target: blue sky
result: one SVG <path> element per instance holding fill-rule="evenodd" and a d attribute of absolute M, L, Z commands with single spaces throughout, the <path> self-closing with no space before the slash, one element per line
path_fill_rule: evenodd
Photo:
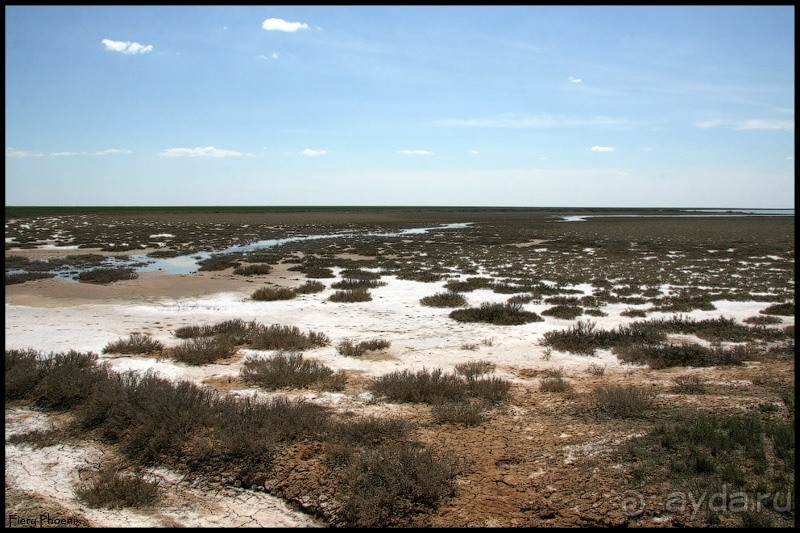
<path fill-rule="evenodd" d="M 794 207 L 795 7 L 777 6 L 368 6 L 104 6 L 5 6 L 6 205 L 401 205 L 577 207 Z"/>

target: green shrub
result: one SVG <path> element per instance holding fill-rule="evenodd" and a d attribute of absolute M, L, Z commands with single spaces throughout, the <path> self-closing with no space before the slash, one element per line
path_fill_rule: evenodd
<path fill-rule="evenodd" d="M 56 275 L 52 273 L 34 272 L 29 272 L 31 273 L 6 274 L 5 279 L 5 285 L 19 284 L 38 279 L 52 278 Z"/>
<path fill-rule="evenodd" d="M 245 382 L 256 385 L 267 390 L 272 390 L 289 387 L 294 388 L 308 388 L 315 386 L 325 390 L 340 390 L 344 388 L 345 380 L 343 372 L 337 373 L 332 369 L 315 360 L 304 359 L 302 354 L 296 353 L 287 354 L 282 351 L 269 358 L 265 359 L 251 356 L 246 359 L 240 373 Z"/>
<path fill-rule="evenodd" d="M 103 468 L 93 480 L 85 483 L 76 488 L 75 492 L 79 499 L 86 503 L 89 507 L 114 509 L 147 507 L 156 503 L 159 495 L 159 481 L 155 479 L 147 480 L 140 472 L 126 473 L 117 467 Z"/>
<path fill-rule="evenodd" d="M 404 442 L 382 444 L 374 448 L 369 448 L 357 455 L 353 455 L 341 478 L 343 489 L 343 519 L 346 525 L 352 527 L 398 527 L 407 526 L 411 517 L 422 509 L 433 510 L 442 499 L 453 494 L 455 477 L 461 470 L 459 463 L 452 454 Z"/>
<path fill-rule="evenodd" d="M 181 344 L 173 348 L 171 352 L 172 359 L 191 365 L 199 365 L 208 364 L 223 359 L 227 359 L 234 355 L 237 351 L 236 347 L 228 338 L 219 336 L 213 337 L 199 337 L 187 339 Z"/>
<path fill-rule="evenodd" d="M 203 326 L 195 325 L 190 325 L 188 326 L 182 326 L 175 329 L 173 335 L 178 338 L 185 339 L 195 337 L 205 337 L 214 335 L 214 327 L 207 325 Z"/>
<path fill-rule="evenodd" d="M 602 385 L 595 388 L 593 392 L 593 405 L 600 411 L 616 417 L 629 418 L 645 416 L 647 411 L 652 407 L 658 395 L 656 390 L 647 390 L 631 385 L 627 386 L 617 385 Z"/>
<path fill-rule="evenodd" d="M 338 290 L 329 297 L 329 301 L 343 303 L 364 302 L 372 300 L 372 296 L 368 289 L 364 288 L 358 288 L 354 289 Z"/>
<path fill-rule="evenodd" d="M 467 305 L 467 300 L 462 294 L 451 291 L 440 292 L 433 295 L 424 297 L 420 299 L 420 304 L 425 306 L 436 307 L 463 307 Z"/>
<path fill-rule="evenodd" d="M 795 316 L 795 307 L 794 303 L 787 303 L 777 304 L 771 305 L 764 309 L 758 312 L 765 315 Z"/>
<path fill-rule="evenodd" d="M 522 310 L 522 304 L 496 303 L 483 303 L 479 308 L 456 309 L 448 315 L 455 320 L 462 322 L 482 322 L 500 325 L 518 325 L 533 322 L 544 321 L 539 315 L 533 312 Z"/>
<path fill-rule="evenodd" d="M 375 288 L 387 285 L 387 282 L 369 279 L 344 279 L 344 280 L 332 283 L 330 288 L 345 290 L 353 290 Z"/>
<path fill-rule="evenodd" d="M 356 344 L 349 339 L 343 339 L 337 346 L 337 351 L 342 355 L 359 357 L 371 351 L 379 351 L 388 348 L 391 344 L 390 342 L 382 339 L 374 339 L 360 342 Z"/>
<path fill-rule="evenodd" d="M 415 373 L 408 370 L 396 371 L 373 379 L 369 389 L 378 395 L 386 397 L 389 401 L 404 402 L 417 402 L 433 404 L 451 400 L 463 400 L 466 396 L 465 382 L 454 374 L 446 374 L 440 369 L 429 370 L 423 369 Z"/>
<path fill-rule="evenodd" d="M 552 316 L 557 318 L 570 320 L 582 315 L 584 310 L 580 306 L 566 305 L 557 305 L 541 312 L 542 316 Z"/>
<path fill-rule="evenodd" d="M 296 294 L 294 289 L 283 287 L 263 287 L 258 289 L 251 294 L 251 299 L 258 301 L 268 301 L 287 300 L 295 298 Z"/>
<path fill-rule="evenodd" d="M 164 349 L 164 344 L 153 339 L 149 335 L 138 333 L 130 334 L 127 339 L 122 339 L 108 344 L 103 348 L 102 353 L 142 354 L 150 354 L 160 352 Z"/>
<path fill-rule="evenodd" d="M 707 367 L 712 366 L 739 365 L 751 355 L 745 347 L 737 346 L 729 349 L 717 348 L 708 348 L 698 344 L 632 345 L 615 346 L 614 352 L 621 361 L 640 364 L 646 364 L 653 369 L 658 369 L 679 366 Z"/>
<path fill-rule="evenodd" d="M 206 259 L 198 261 L 199 271 L 221 271 L 230 268 L 236 268 L 240 266 L 240 262 L 232 259 L 232 258 L 219 254 L 221 255 L 214 255 Z"/>
<path fill-rule="evenodd" d="M 78 281 L 87 283 L 100 284 L 106 284 L 118 281 L 135 279 L 139 276 L 133 269 L 129 268 L 110 269 L 108 268 L 99 268 L 79 273 L 77 277 Z"/>
<path fill-rule="evenodd" d="M 294 289 L 296 294 L 308 294 L 317 293 L 322 291 L 326 288 L 325 284 L 317 281 L 309 280 L 302 285 Z"/>
<path fill-rule="evenodd" d="M 273 325 L 266 327 L 260 326 L 254 328 L 249 336 L 248 342 L 253 349 L 264 350 L 275 350 L 300 351 L 329 345 L 331 341 L 325 334 L 313 331 L 304 334 L 297 326 L 287 326 Z"/>

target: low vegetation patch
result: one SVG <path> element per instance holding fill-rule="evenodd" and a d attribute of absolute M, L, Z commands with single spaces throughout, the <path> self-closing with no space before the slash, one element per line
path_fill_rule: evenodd
<path fill-rule="evenodd" d="M 345 303 L 364 302 L 372 300 L 372 296 L 368 289 L 362 287 L 362 288 L 338 290 L 329 297 L 329 300 L 333 302 Z"/>
<path fill-rule="evenodd" d="M 142 473 L 136 472 L 126 472 L 117 467 L 105 467 L 98 472 L 92 480 L 77 487 L 75 492 L 79 499 L 84 502 L 90 507 L 114 509 L 147 507 L 155 504 L 159 496 L 159 481 L 155 479 L 146 479 Z"/>
<path fill-rule="evenodd" d="M 429 370 L 423 369 L 417 372 L 413 372 L 406 370 L 393 372 L 373 379 L 369 389 L 376 394 L 385 398 L 390 401 L 425 403 L 433 405 L 450 402 L 461 402 L 469 398 L 481 399 L 492 402 L 499 402 L 507 399 L 510 389 L 510 382 L 501 378 L 491 376 L 466 378 L 456 373 L 446 373 L 439 369 Z"/>
<path fill-rule="evenodd" d="M 500 325 L 518 325 L 533 322 L 544 321 L 539 315 L 533 312 L 522 310 L 522 304 L 498 303 L 483 303 L 480 307 L 474 308 L 458 309 L 451 312 L 449 316 L 453 319 L 460 322 L 482 322 Z"/>
<path fill-rule="evenodd" d="M 783 303 L 771 305 L 764 309 L 758 312 L 765 315 L 793 316 L 795 315 L 795 307 L 794 303 Z"/>
<path fill-rule="evenodd" d="M 321 292 L 326 288 L 324 283 L 313 280 L 309 280 L 302 285 L 294 289 L 296 294 L 309 294 Z"/>
<path fill-rule="evenodd" d="M 556 350 L 588 355 L 592 355 L 598 349 L 631 344 L 651 344 L 666 341 L 666 334 L 646 323 L 634 323 L 630 325 L 620 325 L 613 330 L 597 330 L 595 321 L 579 321 L 565 330 L 556 330 L 543 333 L 542 345 L 553 347 Z"/>
<path fill-rule="evenodd" d="M 237 275 L 246 276 L 266 275 L 272 272 L 272 267 L 268 264 L 249 264 L 245 265 L 234 267 L 233 274 Z"/>
<path fill-rule="evenodd" d="M 177 361 L 196 366 L 212 363 L 221 360 L 228 359 L 236 353 L 237 349 L 234 343 L 224 336 L 215 336 L 213 337 L 199 337 L 186 339 L 180 344 L 171 349 L 171 357 Z"/>
<path fill-rule="evenodd" d="M 683 366 L 702 367 L 740 365 L 744 360 L 753 356 L 745 347 L 737 346 L 729 349 L 713 347 L 709 348 L 693 343 L 657 345 L 635 344 L 614 347 L 614 352 L 621 361 L 630 363 L 647 364 L 650 368 L 655 369 Z"/>
<path fill-rule="evenodd" d="M 55 277 L 55 274 L 51 273 L 33 272 L 28 273 L 10 274 L 5 274 L 5 285 L 11 285 L 24 283 L 28 281 L 34 281 L 32 280 L 51 278 Z"/>
<path fill-rule="evenodd" d="M 97 284 L 106 284 L 119 281 L 135 279 L 139 276 L 132 268 L 120 268 L 116 269 L 108 268 L 100 268 L 83 272 L 77 275 L 78 282 Z"/>
<path fill-rule="evenodd" d="M 337 350 L 341 355 L 358 357 L 364 355 L 369 352 L 379 351 L 390 347 L 391 343 L 388 341 L 381 339 L 374 339 L 363 341 L 356 343 L 349 339 L 343 339 L 337 346 Z"/>
<path fill-rule="evenodd" d="M 701 394 L 706 392 L 707 385 L 707 381 L 703 378 L 697 375 L 690 375 L 686 376 L 680 376 L 675 378 L 672 390 L 677 393 L 688 394 Z"/>
<path fill-rule="evenodd" d="M 433 295 L 424 297 L 420 299 L 420 304 L 425 306 L 450 308 L 457 307 L 464 307 L 468 304 L 466 299 L 461 293 L 450 291 L 443 292 L 439 292 Z"/>
<path fill-rule="evenodd" d="M 658 395 L 658 391 L 646 389 L 631 385 L 626 386 L 620 385 L 600 385 L 593 390 L 593 405 L 599 411 L 615 417 L 626 418 L 632 418 L 646 416 L 647 411 L 652 407 Z"/>
<path fill-rule="evenodd" d="M 251 299 L 258 301 L 268 301 L 287 300 L 295 298 L 296 294 L 294 289 L 283 287 L 262 287 L 251 293 Z"/>
<path fill-rule="evenodd" d="M 344 374 L 340 372 L 336 372 L 318 361 L 304 358 L 301 353 L 286 353 L 282 351 L 269 358 L 261 358 L 250 356 L 244 362 L 240 374 L 246 383 L 255 385 L 268 390 L 274 390 L 284 388 L 318 388 L 322 390 L 343 390 L 346 380 Z"/>
<path fill-rule="evenodd" d="M 542 316 L 551 316 L 557 318 L 570 320 L 574 319 L 583 314 L 583 310 L 582 307 L 573 305 L 557 305 L 541 312 Z"/>
<path fill-rule="evenodd" d="M 148 335 L 139 333 L 135 333 L 130 335 L 127 339 L 122 339 L 108 344 L 103 348 L 102 353 L 140 354 L 151 354 L 161 352 L 164 348 L 164 343 L 153 339 Z"/>

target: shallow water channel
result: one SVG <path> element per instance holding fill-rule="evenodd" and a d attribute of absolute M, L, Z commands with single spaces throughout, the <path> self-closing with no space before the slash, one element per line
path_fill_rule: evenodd
<path fill-rule="evenodd" d="M 262 240 L 243 245 L 233 246 L 219 251 L 203 252 L 198 252 L 187 255 L 165 258 L 153 258 L 145 254 L 137 254 L 124 259 L 117 257 L 109 257 L 103 266 L 84 269 L 89 270 L 97 268 L 132 268 L 137 272 L 160 272 L 177 275 L 190 274 L 198 271 L 200 262 L 213 256 L 234 253 L 246 253 L 274 247 L 293 242 L 335 238 L 348 238 L 379 237 L 388 238 L 420 235 L 436 230 L 460 229 L 469 226 L 472 222 L 444 224 L 432 227 L 413 228 L 392 232 L 340 232 L 327 234 L 307 235 L 275 239 Z M 53 273 L 58 277 L 77 282 L 76 273 L 81 271 L 71 268 L 67 271 L 54 271 Z"/>

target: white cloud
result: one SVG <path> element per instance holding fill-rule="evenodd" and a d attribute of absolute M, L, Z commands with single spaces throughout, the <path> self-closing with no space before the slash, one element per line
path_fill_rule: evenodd
<path fill-rule="evenodd" d="M 793 121 L 783 120 L 772 120 L 752 119 L 739 122 L 734 129 L 737 130 L 780 130 L 793 131 L 794 127 Z"/>
<path fill-rule="evenodd" d="M 574 76 L 569 76 L 568 80 L 572 83 L 574 84 L 578 84 L 582 83 L 582 79 L 573 77 Z"/>
<path fill-rule="evenodd" d="M 566 117 L 545 115 L 539 116 L 530 116 L 502 115 L 502 116 L 483 119 L 456 119 L 441 121 L 437 125 L 449 126 L 492 127 L 533 128 L 567 127 L 588 126 L 615 127 L 624 126 L 630 124 L 627 118 L 598 116 L 587 118 Z"/>
<path fill-rule="evenodd" d="M 302 151 L 303 156 L 304 155 L 309 156 L 315 156 L 324 155 L 328 153 L 328 151 L 324 150 L 315 150 L 308 148 L 307 148 Z"/>
<path fill-rule="evenodd" d="M 431 151 L 427 150 L 409 150 L 405 149 L 407 150 L 402 150 L 398 151 L 398 153 L 408 155 L 433 155 L 435 154 Z"/>
<path fill-rule="evenodd" d="M 93 155 L 101 156 L 121 153 L 125 154 L 129 154 L 133 152 L 132 151 L 127 149 L 120 149 L 110 148 L 112 149 L 101 150 L 103 151 L 98 151 Z"/>
<path fill-rule="evenodd" d="M 103 39 L 102 42 L 107 50 L 118 52 L 125 54 L 132 55 L 147 53 L 153 51 L 153 45 L 143 45 L 137 42 L 123 41 L 115 41 L 108 39 Z"/>
<path fill-rule="evenodd" d="M 60 152 L 51 152 L 49 155 L 53 157 L 69 157 L 74 156 L 85 155 L 85 152 L 78 152 L 62 151 Z"/>
<path fill-rule="evenodd" d="M 613 147 L 605 146 L 594 146 L 589 150 L 597 152 L 613 152 L 615 149 Z"/>
<path fill-rule="evenodd" d="M 241 152 L 229 150 L 223 150 L 215 148 L 211 145 L 206 147 L 186 148 L 170 148 L 162 150 L 159 154 L 159 156 L 166 157 L 213 157 L 217 158 L 228 157 L 238 157 L 243 155 Z"/>
<path fill-rule="evenodd" d="M 716 119 L 711 120 L 696 122 L 693 125 L 698 128 L 706 129 L 723 126 L 729 127 L 736 131 L 751 130 L 777 130 L 794 131 L 794 122 L 789 120 L 775 120 L 753 119 L 734 121 L 736 120 Z"/>
<path fill-rule="evenodd" d="M 304 29 L 309 28 L 307 24 L 299 22 L 288 22 L 282 19 L 274 18 L 270 18 L 263 21 L 262 26 L 263 30 L 272 31 L 295 32 L 299 29 Z"/>
<path fill-rule="evenodd" d="M 470 154 L 476 155 L 480 153 L 478 150 L 473 150 L 475 149 L 471 150 L 470 149 Z"/>
<path fill-rule="evenodd" d="M 6 147 L 5 152 L 6 157 L 22 158 L 29 157 L 43 157 L 44 154 L 37 152 L 29 152 L 15 149 L 11 147 Z"/>

